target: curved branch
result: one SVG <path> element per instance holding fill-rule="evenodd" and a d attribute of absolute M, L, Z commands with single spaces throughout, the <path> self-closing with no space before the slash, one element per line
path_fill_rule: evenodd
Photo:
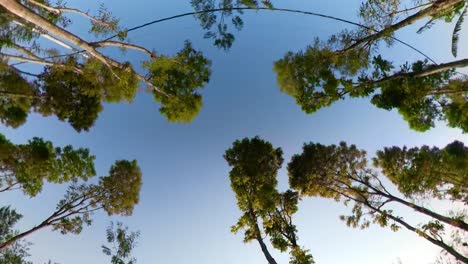
<path fill-rule="evenodd" d="M 95 47 L 104 47 L 113 46 L 126 49 L 132 49 L 137 50 L 143 52 L 147 54 L 152 58 L 156 59 L 157 55 L 153 52 L 146 48 L 145 47 L 133 44 L 115 41 L 111 41 L 109 40 L 107 41 L 93 42 L 89 44 Z"/>

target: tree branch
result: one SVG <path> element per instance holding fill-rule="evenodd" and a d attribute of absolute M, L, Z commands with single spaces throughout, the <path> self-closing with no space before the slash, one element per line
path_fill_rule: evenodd
<path fill-rule="evenodd" d="M 103 41 L 99 42 L 93 42 L 89 44 L 95 47 L 102 47 L 115 46 L 121 48 L 128 49 L 132 49 L 136 50 L 141 51 L 149 55 L 151 58 L 156 59 L 157 57 L 157 55 L 148 49 L 144 47 L 137 45 L 126 43 L 115 41 Z"/>
<path fill-rule="evenodd" d="M 103 20 L 90 15 L 87 13 L 75 8 L 61 7 L 54 7 L 43 4 L 34 0 L 27 0 L 28 3 L 35 5 L 52 13 L 58 14 L 62 14 L 64 12 L 76 13 L 92 21 L 93 22 L 109 26 L 111 26 L 111 24 L 104 21 Z"/>

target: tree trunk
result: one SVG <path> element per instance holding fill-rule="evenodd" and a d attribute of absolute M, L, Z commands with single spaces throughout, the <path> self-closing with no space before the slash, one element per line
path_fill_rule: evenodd
<path fill-rule="evenodd" d="M 30 229 L 30 230 L 23 232 L 17 235 L 12 237 L 6 241 L 1 244 L 0 245 L 0 250 L 2 250 L 9 246 L 15 242 L 22 239 L 27 236 L 39 230 L 48 226 L 49 225 L 45 222 L 44 222 L 39 225 Z"/>
<path fill-rule="evenodd" d="M 468 66 L 468 59 L 463 59 L 461 60 L 453 61 L 448 63 L 440 64 L 428 67 L 427 69 L 420 72 L 397 73 L 381 79 L 372 82 L 370 83 L 375 85 L 383 82 L 395 80 L 404 78 L 409 77 L 423 77 L 442 72 L 446 71 L 451 69 L 464 67 Z"/>
<path fill-rule="evenodd" d="M 253 223 L 255 234 L 256 239 L 260 245 L 262 251 L 269 264 L 277 264 L 277 263 L 274 258 L 273 258 L 269 252 L 267 247 L 265 244 L 261 235 L 260 229 L 258 225 L 257 218 L 253 210 L 250 210 L 249 214 L 250 214 L 252 225 Z"/>
<path fill-rule="evenodd" d="M 438 0 L 428 7 L 406 18 L 401 21 L 394 24 L 376 33 L 363 38 L 358 40 L 351 45 L 342 50 L 338 52 L 341 53 L 346 52 L 355 48 L 362 44 L 374 41 L 386 35 L 389 35 L 396 31 L 409 25 L 415 22 L 428 16 L 431 16 L 456 4 L 465 0 Z"/>
<path fill-rule="evenodd" d="M 416 211 L 436 219 L 440 221 L 461 229 L 468 231 L 468 224 L 461 220 L 457 219 L 455 219 L 441 215 L 434 212 L 423 207 L 417 205 L 413 203 L 408 202 L 395 196 L 389 195 L 388 198 L 392 200 L 407 206 L 415 210 Z"/>
<path fill-rule="evenodd" d="M 394 221 L 400 224 L 409 230 L 415 233 L 424 238 L 435 245 L 440 247 L 453 256 L 458 260 L 462 261 L 464 263 L 468 263 L 468 258 L 464 256 L 455 250 L 455 249 L 441 241 L 435 239 L 423 232 L 417 229 L 404 221 L 400 218 L 394 216 L 390 214 L 387 214 L 383 212 L 379 209 L 374 207 L 367 203 L 365 205 L 379 213 L 387 216 Z"/>
<path fill-rule="evenodd" d="M 103 63 L 108 66 L 119 67 L 121 66 L 121 64 L 105 56 L 99 52 L 92 46 L 87 42 L 75 35 L 70 32 L 59 27 L 50 22 L 34 12 L 16 0 L 0 0 L 0 5 L 8 11 L 21 19 L 38 27 L 41 28 L 51 34 L 68 41 L 73 44 L 85 50 L 94 57 Z"/>

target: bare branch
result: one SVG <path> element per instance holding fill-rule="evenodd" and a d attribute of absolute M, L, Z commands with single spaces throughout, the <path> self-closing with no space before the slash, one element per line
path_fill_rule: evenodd
<path fill-rule="evenodd" d="M 156 59 L 157 57 L 157 55 L 151 51 L 144 47 L 138 45 L 121 42 L 115 41 L 103 41 L 99 42 L 94 42 L 89 44 L 95 47 L 103 47 L 114 46 L 126 49 L 132 49 L 141 51 L 149 55 L 151 58 Z"/>

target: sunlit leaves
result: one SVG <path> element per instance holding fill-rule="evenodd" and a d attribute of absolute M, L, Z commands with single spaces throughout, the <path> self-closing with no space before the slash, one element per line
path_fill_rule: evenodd
<path fill-rule="evenodd" d="M 401 193 L 410 198 L 414 198 L 428 195 L 439 199 L 448 198 L 468 203 L 468 173 L 466 169 L 468 166 L 468 148 L 461 142 L 455 141 L 442 149 L 426 146 L 411 148 L 401 148 L 397 147 L 385 148 L 381 151 L 377 152 L 377 156 L 374 160 L 374 165 L 382 169 L 384 174 L 396 185 Z"/>
<path fill-rule="evenodd" d="M 160 111 L 169 121 L 176 122 L 190 122 L 200 111 L 202 104 L 202 99 L 197 90 L 203 87 L 209 80 L 211 73 L 210 67 L 212 63 L 203 56 L 201 52 L 197 51 L 192 47 L 191 43 L 187 41 L 183 49 L 171 57 L 161 55 L 155 59 L 144 63 L 144 67 L 148 69 L 150 73 L 149 80 L 159 91 L 152 91 L 156 100 L 161 103 Z"/>
<path fill-rule="evenodd" d="M 301 106 L 302 110 L 307 113 L 312 113 L 323 107 L 329 106 L 334 102 L 342 98 L 343 93 L 348 90 L 353 76 L 357 74 L 359 70 L 365 68 L 369 64 L 366 51 L 351 51 L 342 55 L 336 54 L 326 45 L 316 40 L 314 45 L 307 47 L 304 51 L 300 51 L 296 53 L 288 52 L 282 59 L 275 62 L 274 69 L 277 75 L 277 81 L 281 91 L 295 98 L 297 104 Z"/>
<path fill-rule="evenodd" d="M 15 145 L 5 139 L 3 135 L 0 141 L 0 149 L 2 153 L 0 156 L 0 172 L 2 176 L 0 182 L 0 188 L 8 190 L 8 188 L 19 185 L 23 192 L 30 196 L 36 196 L 42 189 L 44 182 L 57 183 L 63 183 L 77 180 L 78 179 L 86 180 L 91 177 L 95 176 L 94 161 L 94 156 L 90 155 L 89 151 L 83 148 L 75 149 L 71 146 L 59 147 L 54 147 L 50 141 L 46 141 L 40 138 L 34 138 L 26 144 L 21 144 Z"/>
<path fill-rule="evenodd" d="M 100 179 L 100 187 L 103 193 L 101 198 L 101 202 L 104 210 L 110 215 L 116 214 L 123 215 L 131 215 L 134 207 L 139 201 L 139 194 L 142 182 L 142 176 L 141 171 L 136 161 L 119 160 L 110 168 L 109 175 Z"/>
<path fill-rule="evenodd" d="M 74 184 L 69 187 L 64 197 L 57 205 L 57 209 L 53 215 L 44 223 L 47 225 L 52 225 L 55 230 L 59 230 L 62 234 L 71 233 L 81 233 L 84 224 L 90 225 L 92 221 L 92 215 L 95 210 L 103 210 L 109 215 L 118 215 L 127 216 L 132 214 L 134 206 L 138 203 L 141 184 L 141 170 L 135 161 L 119 160 L 110 168 L 108 176 L 101 177 L 98 184 Z"/>

